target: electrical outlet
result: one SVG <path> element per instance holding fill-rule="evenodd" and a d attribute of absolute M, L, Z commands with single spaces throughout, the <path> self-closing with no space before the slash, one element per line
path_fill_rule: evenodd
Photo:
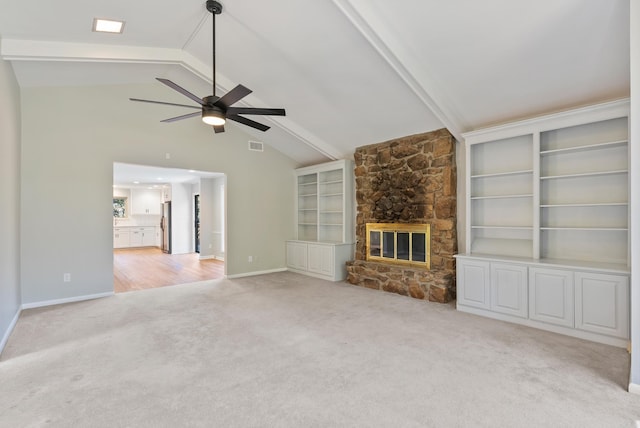
<path fill-rule="evenodd" d="M 253 256 L 248 256 L 248 262 L 251 263 L 253 262 Z"/>
<path fill-rule="evenodd" d="M 166 159 L 170 159 L 171 157 L 170 153 L 165 153 L 165 157 Z"/>
<path fill-rule="evenodd" d="M 212 249 L 212 244 L 209 244 L 209 249 Z"/>
<path fill-rule="evenodd" d="M 63 277 L 63 281 L 66 282 L 71 282 L 71 274 L 69 273 L 64 273 Z"/>

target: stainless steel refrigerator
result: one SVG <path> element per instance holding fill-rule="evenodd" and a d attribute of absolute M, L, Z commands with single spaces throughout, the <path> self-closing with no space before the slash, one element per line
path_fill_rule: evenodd
<path fill-rule="evenodd" d="M 171 201 L 162 203 L 162 213 L 161 222 L 160 226 L 162 231 L 162 252 L 171 254 Z"/>

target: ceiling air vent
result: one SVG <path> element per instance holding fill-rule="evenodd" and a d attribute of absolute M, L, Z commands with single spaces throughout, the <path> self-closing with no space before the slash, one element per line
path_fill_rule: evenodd
<path fill-rule="evenodd" d="M 253 141 L 249 141 L 248 146 L 249 150 L 254 151 L 264 152 L 263 143 L 261 142 Z"/>

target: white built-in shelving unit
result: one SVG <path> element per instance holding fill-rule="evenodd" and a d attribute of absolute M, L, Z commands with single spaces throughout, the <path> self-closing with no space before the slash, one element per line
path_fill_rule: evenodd
<path fill-rule="evenodd" d="M 332 280 L 343 280 L 346 276 L 345 262 L 353 259 L 355 237 L 354 220 L 354 191 L 353 162 L 349 160 L 340 160 L 323 164 L 296 169 L 296 214 L 297 236 L 295 240 L 287 241 L 287 264 L 289 269 L 295 271 Z"/>
<path fill-rule="evenodd" d="M 629 213 L 628 100 L 623 100 L 512 123 L 464 134 L 466 159 L 466 253 L 458 255 L 458 309 L 539 327 L 622 346 L 628 337 Z"/>

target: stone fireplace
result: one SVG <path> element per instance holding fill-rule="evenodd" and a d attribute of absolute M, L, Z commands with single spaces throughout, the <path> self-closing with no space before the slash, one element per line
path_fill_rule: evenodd
<path fill-rule="evenodd" d="M 455 298 L 455 260 L 453 256 L 457 251 L 456 214 L 456 186 L 455 141 L 452 135 L 445 129 L 397 139 L 377 144 L 357 148 L 354 155 L 356 184 L 356 259 L 347 263 L 348 282 L 352 284 L 443 303 Z M 404 225 L 428 225 L 430 232 L 428 264 L 405 263 L 368 256 L 369 249 L 367 235 L 377 222 L 396 230 L 408 229 Z"/>

